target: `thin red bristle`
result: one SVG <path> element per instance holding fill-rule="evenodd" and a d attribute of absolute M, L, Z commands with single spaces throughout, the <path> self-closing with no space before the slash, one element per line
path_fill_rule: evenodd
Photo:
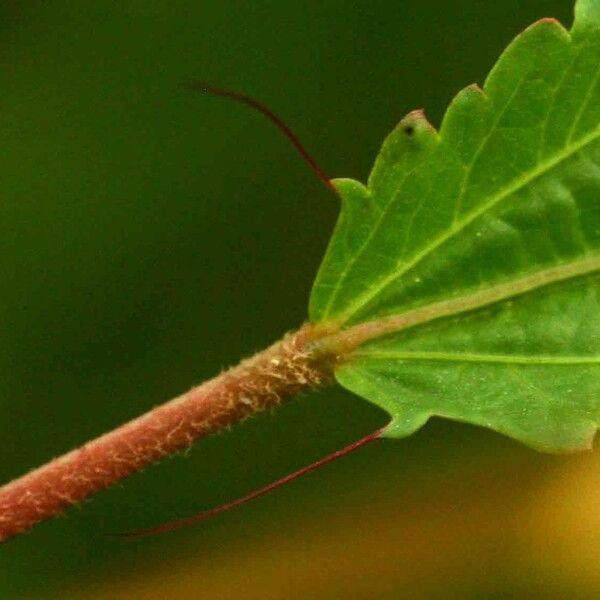
<path fill-rule="evenodd" d="M 302 157 L 309 165 L 326 187 L 335 193 L 337 193 L 330 179 L 324 172 L 313 157 L 309 153 L 296 135 L 286 123 L 276 114 L 263 103 L 247 95 L 234 91 L 209 85 L 199 82 L 189 82 L 182 84 L 186 87 L 193 90 L 217 96 L 228 98 L 251 107 L 266 116 L 290 141 Z"/>
<path fill-rule="evenodd" d="M 176 520 L 153 527 L 125 533 L 113 534 L 109 537 L 136 539 L 158 534 L 169 532 L 191 524 L 206 520 L 217 515 L 230 510 L 268 493 L 298 478 L 349 454 L 376 440 L 381 436 L 383 429 L 378 430 L 358 440 L 347 446 L 279 479 L 240 498 L 189 517 Z"/>

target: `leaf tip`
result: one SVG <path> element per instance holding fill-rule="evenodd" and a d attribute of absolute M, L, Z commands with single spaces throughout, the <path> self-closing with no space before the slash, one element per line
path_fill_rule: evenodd
<path fill-rule="evenodd" d="M 424 109 L 415 109 L 406 115 L 399 123 L 397 127 L 406 137 L 411 138 L 421 135 L 428 135 L 436 138 L 438 135 L 437 129 L 432 125 L 426 116 Z"/>
<path fill-rule="evenodd" d="M 559 36 L 567 39 L 570 41 L 571 37 L 571 33 L 564 26 L 559 20 L 553 17 L 544 17 L 539 19 L 533 23 L 525 29 L 522 35 L 534 30 L 542 28 L 551 29 L 555 31 Z"/>
<path fill-rule="evenodd" d="M 451 104 L 451 107 L 462 99 L 466 99 L 471 101 L 471 107 L 473 107 L 473 102 L 477 105 L 482 104 L 482 101 L 487 101 L 489 98 L 488 94 L 485 90 L 480 84 L 476 83 L 472 83 L 459 92 Z"/>
<path fill-rule="evenodd" d="M 477 83 L 472 83 L 466 87 L 466 89 L 477 94 L 481 96 L 485 96 L 485 93 L 481 86 Z"/>
<path fill-rule="evenodd" d="M 540 24 L 547 24 L 562 27 L 562 25 L 559 20 L 554 17 L 545 17 L 538 19 L 538 20 L 534 25 L 537 23 Z"/>
<path fill-rule="evenodd" d="M 337 178 L 332 179 L 332 183 L 343 203 L 354 203 L 354 205 L 361 204 L 370 198 L 371 194 L 369 190 L 365 185 L 358 181 L 350 178 Z"/>
<path fill-rule="evenodd" d="M 459 91 L 453 99 L 443 117 L 441 128 L 441 137 L 445 138 L 448 134 L 449 129 L 460 127 L 457 123 L 465 119 L 472 120 L 483 108 L 489 99 L 488 92 L 477 83 L 472 83 Z"/>

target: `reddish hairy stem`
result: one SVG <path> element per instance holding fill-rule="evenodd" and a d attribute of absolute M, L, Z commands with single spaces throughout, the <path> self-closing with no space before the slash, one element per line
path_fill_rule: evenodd
<path fill-rule="evenodd" d="M 264 351 L 184 394 L 79 448 L 62 456 L 0 488 L 0 542 L 24 532 L 37 523 L 56 515 L 66 508 L 114 484 L 124 478 L 167 456 L 187 447 L 200 437 L 225 429 L 231 424 L 244 419 L 257 412 L 276 405 L 299 392 L 328 383 L 331 379 L 332 368 L 330 360 L 322 355 L 317 356 L 313 350 L 317 336 L 312 326 L 306 326 Z"/>

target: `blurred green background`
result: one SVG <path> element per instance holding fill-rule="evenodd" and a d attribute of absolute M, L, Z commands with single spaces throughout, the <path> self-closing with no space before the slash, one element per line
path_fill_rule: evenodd
<path fill-rule="evenodd" d="M 6 481 L 177 394 L 266 345 L 304 322 L 310 286 L 338 213 L 337 199 L 325 190 L 274 127 L 244 107 L 181 89 L 182 80 L 200 79 L 258 96 L 288 121 L 330 175 L 365 179 L 383 137 L 407 111 L 422 106 L 437 125 L 449 100 L 463 85 L 482 81 L 507 42 L 538 17 L 554 16 L 570 26 L 572 5 L 568 0 L 402 0 L 294 2 L 93 1 L 3 2 L 0 6 L 0 139 L 2 143 L 0 221 L 0 480 Z M 382 442 L 228 515 L 174 534 L 130 542 L 109 540 L 102 534 L 145 526 L 186 515 L 234 498 L 342 446 L 384 424 L 387 417 L 375 407 L 338 389 L 308 396 L 197 444 L 191 451 L 159 465 L 0 548 L 0 598 L 303 598 L 596 597 L 600 591 L 600 460 L 591 455 L 560 457 L 539 455 L 491 432 L 435 420 L 410 440 Z"/>

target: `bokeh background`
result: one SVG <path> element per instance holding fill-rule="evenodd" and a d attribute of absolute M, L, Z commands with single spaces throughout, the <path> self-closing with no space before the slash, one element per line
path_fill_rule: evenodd
<path fill-rule="evenodd" d="M 538 17 L 553 16 L 570 25 L 571 0 L 401 0 L 281 2 L 131 0 L 127 2 L 81 0 L 7 1 L 0 4 L 0 480 L 6 481 L 177 394 L 280 337 L 304 321 L 310 286 L 338 213 L 337 199 L 325 190 L 274 127 L 246 108 L 180 88 L 182 80 L 201 79 L 259 96 L 287 120 L 330 174 L 365 179 L 383 137 L 407 111 L 422 106 L 437 125 L 449 100 L 463 86 L 483 79 L 510 39 Z M 169 535 L 124 543 L 103 536 L 184 516 L 238 496 L 350 442 L 386 422 L 379 409 L 341 390 L 309 395 L 198 444 L 190 451 L 155 467 L 0 548 L 0 599 L 13 599 L 384 598 L 598 597 L 600 586 L 600 456 L 541 456 L 493 433 L 456 423 L 433 421 L 409 440 L 380 442 L 252 504 L 201 525 Z"/>

